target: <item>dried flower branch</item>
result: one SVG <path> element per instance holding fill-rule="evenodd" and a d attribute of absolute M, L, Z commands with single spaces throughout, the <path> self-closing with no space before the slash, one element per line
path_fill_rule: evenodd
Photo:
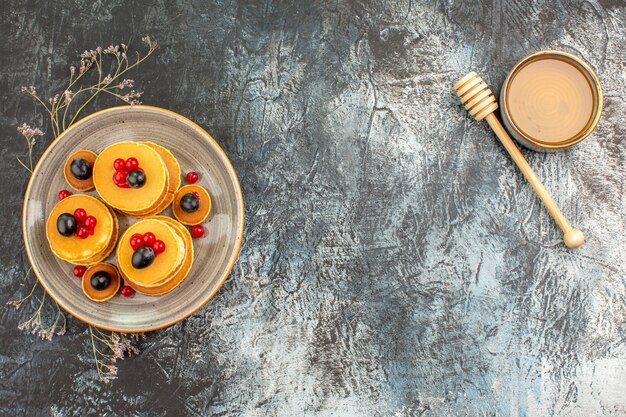
<path fill-rule="evenodd" d="M 63 335 L 66 330 L 66 318 L 55 301 L 54 304 L 56 311 L 54 321 L 49 325 L 45 324 L 42 315 L 45 306 L 46 292 L 42 290 L 42 295 L 39 300 L 34 294 L 38 286 L 38 281 L 36 281 L 28 295 L 18 300 L 12 300 L 7 302 L 7 304 L 13 306 L 18 310 L 24 302 L 31 300 L 38 302 L 38 305 L 35 311 L 29 318 L 18 325 L 19 330 L 29 331 L 33 334 L 36 334 L 44 340 L 51 340 L 54 335 Z M 30 267 L 25 276 L 28 277 L 32 271 L 32 267 Z"/>
<path fill-rule="evenodd" d="M 17 130 L 26 140 L 28 148 L 28 153 L 29 163 L 28 167 L 18 156 L 17 158 L 18 162 L 27 170 L 32 173 L 33 167 L 33 163 L 32 158 L 33 148 L 36 143 L 36 137 L 40 137 L 44 135 L 44 132 L 37 128 L 33 128 L 25 123 L 24 123 L 18 127 Z M 35 88 L 33 87 L 26 87 L 29 88 Z"/>
<path fill-rule="evenodd" d="M 29 294 L 22 298 L 17 300 L 11 300 L 7 302 L 7 306 L 8 305 L 14 306 L 17 309 L 19 309 L 23 303 L 29 299 L 31 297 L 32 297 L 37 287 L 38 281 L 35 281 L 33 286 Z M 25 274 L 25 278 L 27 278 L 31 272 L 32 270 L 32 265 Z"/>
<path fill-rule="evenodd" d="M 142 92 L 133 90 L 134 80 L 121 77 L 148 58 L 158 47 L 157 43 L 148 36 L 141 38 L 148 50 L 142 55 L 136 51 L 134 60 L 129 59 L 127 44 L 111 45 L 105 48 L 99 47 L 81 53 L 79 66 L 69 65 L 69 80 L 65 90 L 46 99 L 40 96 L 34 86 L 23 86 L 21 92 L 30 96 L 39 104 L 44 107 L 49 116 L 53 135 L 57 136 L 76 121 L 89 102 L 102 93 L 111 95 L 131 105 L 139 103 Z M 144 334 L 129 336 L 115 332 L 107 333 L 90 326 L 92 348 L 99 377 L 106 383 L 117 377 L 116 361 L 128 355 L 140 353 L 132 343 Z M 40 299 L 35 295 L 39 283 L 36 279 L 31 291 L 23 298 L 6 302 L 18 310 L 26 301 L 37 306 L 34 313 L 25 321 L 19 324 L 18 328 L 38 335 L 46 340 L 51 340 L 54 335 L 63 335 L 66 330 L 66 318 L 56 302 L 52 300 L 57 312 L 51 325 L 45 325 L 43 316 L 46 304 L 47 293 L 42 289 Z M 28 148 L 28 165 L 17 156 L 18 162 L 32 174 L 33 168 L 33 151 L 37 137 L 42 137 L 45 133 L 40 129 L 34 128 L 24 123 L 16 129 L 26 140 Z M 89 73 L 97 73 L 97 80 L 86 86 L 84 84 Z M 105 72 L 105 68 L 113 68 L 113 73 Z M 32 266 L 25 275 L 27 279 L 32 270 Z"/>
<path fill-rule="evenodd" d="M 116 361 L 119 359 L 123 360 L 125 356 L 141 353 L 139 349 L 133 345 L 133 341 L 137 341 L 145 336 L 142 334 L 137 334 L 127 335 L 122 333 L 112 332 L 105 332 L 93 326 L 89 326 L 91 344 L 93 355 L 96 365 L 96 369 L 101 380 L 106 383 L 110 382 L 117 378 L 117 370 Z"/>
<path fill-rule="evenodd" d="M 105 48 L 99 46 L 92 50 L 86 50 L 80 56 L 80 62 L 78 68 L 72 64 L 69 68 L 70 79 L 64 90 L 45 100 L 38 94 L 35 86 L 22 87 L 22 92 L 33 97 L 38 104 L 42 105 L 50 116 L 52 131 L 55 137 L 76 121 L 86 105 L 103 92 L 111 95 L 131 105 L 140 103 L 139 98 L 143 92 L 132 90 L 124 95 L 121 90 L 133 87 L 134 83 L 132 79 L 120 78 L 126 73 L 140 64 L 152 54 L 158 47 L 157 43 L 146 36 L 142 40 L 148 50 L 142 55 L 137 51 L 134 61 L 128 58 L 128 46 L 124 44 L 116 45 L 111 45 Z M 97 81 L 92 81 L 90 85 L 84 85 L 87 76 L 95 67 L 97 74 Z M 113 68 L 112 73 L 105 72 L 105 68 Z"/>

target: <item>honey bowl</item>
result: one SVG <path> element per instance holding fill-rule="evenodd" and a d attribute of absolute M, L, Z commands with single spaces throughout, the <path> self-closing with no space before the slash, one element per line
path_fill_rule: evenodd
<path fill-rule="evenodd" d="M 502 87 L 500 97 L 501 116 L 508 131 L 519 143 L 534 150 L 545 151 L 567 148 L 579 143 L 591 133 L 599 121 L 603 105 L 602 90 L 597 76 L 591 67 L 579 57 L 563 51 L 546 50 L 529 54 L 516 63 L 507 76 Z"/>

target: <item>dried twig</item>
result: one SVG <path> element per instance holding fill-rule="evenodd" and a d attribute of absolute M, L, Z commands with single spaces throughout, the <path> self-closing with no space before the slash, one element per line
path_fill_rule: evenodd
<path fill-rule="evenodd" d="M 148 48 L 144 56 L 137 52 L 133 61 L 128 56 L 128 45 L 122 44 L 103 48 L 99 46 L 92 50 L 84 51 L 80 56 L 80 62 L 78 68 L 72 64 L 69 68 L 69 82 L 63 91 L 52 96 L 46 100 L 40 96 L 34 86 L 26 86 L 21 88 L 22 92 L 33 97 L 37 103 L 44 107 L 50 118 L 52 133 L 57 136 L 76 121 L 86 106 L 101 93 L 109 94 L 131 105 L 140 103 L 139 98 L 143 92 L 133 90 L 134 83 L 132 79 L 121 78 L 122 76 L 145 61 L 158 47 L 157 43 L 146 36 L 142 41 Z M 87 74 L 94 73 L 94 68 L 98 78 L 88 85 L 83 84 Z M 105 69 L 113 67 L 112 73 L 105 73 Z"/>
<path fill-rule="evenodd" d="M 140 353 L 139 349 L 132 344 L 145 336 L 142 334 L 133 334 L 130 336 L 126 334 L 114 332 L 105 332 L 93 326 L 89 326 L 90 337 L 93 356 L 96 364 L 96 369 L 101 380 L 107 383 L 117 378 L 117 370 L 116 361 L 127 356 Z"/>
<path fill-rule="evenodd" d="M 148 50 L 143 55 L 136 51 L 134 59 L 129 59 L 128 52 L 129 48 L 126 44 L 112 45 L 105 48 L 99 47 L 81 53 L 78 67 L 74 65 L 69 66 L 69 80 L 64 90 L 46 99 L 39 95 L 35 86 L 23 86 L 20 91 L 30 96 L 45 109 L 50 118 L 51 132 L 56 137 L 75 122 L 89 103 L 102 93 L 111 95 L 131 105 L 140 104 L 139 98 L 143 93 L 133 89 L 135 81 L 122 76 L 146 60 L 158 47 L 157 43 L 146 36 L 142 40 Z M 89 328 L 91 345 L 98 375 L 106 383 L 117 377 L 116 361 L 126 355 L 135 354 L 140 351 L 131 343 L 144 335 L 129 336 L 114 332 L 106 332 L 91 326 Z M 51 340 L 54 335 L 63 335 L 66 330 L 66 318 L 56 302 L 52 300 L 56 310 L 55 320 L 48 326 L 42 316 L 46 302 L 46 292 L 42 290 L 41 297 L 36 297 L 38 282 L 36 279 L 31 290 L 24 298 L 7 302 L 18 310 L 26 301 L 34 301 L 37 306 L 33 314 L 18 326 L 21 330 L 28 330 L 46 340 Z M 26 139 L 28 150 L 28 163 L 17 157 L 18 162 L 32 174 L 33 168 L 33 151 L 37 137 L 41 137 L 45 134 L 41 129 L 32 127 L 24 123 L 16 129 Z M 89 78 L 93 75 L 91 84 L 84 84 Z M 105 72 L 105 68 L 113 68 L 112 73 Z M 32 266 L 25 275 L 27 279 L 31 273 Z"/>
<path fill-rule="evenodd" d="M 18 309 L 27 301 L 33 300 L 37 303 L 37 307 L 34 312 L 29 318 L 18 325 L 18 329 L 29 331 L 33 334 L 36 334 L 45 340 L 51 340 L 54 335 L 63 335 L 66 330 L 66 318 L 56 302 L 53 302 L 56 312 L 54 320 L 51 324 L 46 325 L 42 313 L 45 307 L 46 295 L 46 291 L 41 291 L 41 299 L 35 296 L 36 290 L 39 286 L 36 279 L 30 291 L 25 297 L 18 300 L 12 300 L 6 303 Z M 32 271 L 32 267 L 30 267 L 25 276 L 28 277 Z"/>

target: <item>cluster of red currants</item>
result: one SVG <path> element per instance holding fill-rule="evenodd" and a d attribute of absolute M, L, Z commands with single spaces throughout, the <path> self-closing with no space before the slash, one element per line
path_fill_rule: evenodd
<path fill-rule="evenodd" d="M 113 177 L 113 181 L 119 188 L 128 188 L 132 187 L 137 188 L 142 186 L 145 182 L 145 174 L 139 166 L 138 159 L 131 157 L 125 160 L 121 158 L 116 159 L 113 164 L 115 171 Z"/>
<path fill-rule="evenodd" d="M 97 223 L 96 217 L 92 216 L 88 216 L 86 212 L 83 208 L 77 208 L 74 212 L 74 217 L 77 223 L 76 236 L 80 238 L 85 239 L 90 236 L 94 234 L 94 230 Z"/>
<path fill-rule="evenodd" d="M 147 232 L 142 235 L 138 233 L 132 235 L 130 241 L 130 246 L 135 250 L 142 246 L 146 246 L 150 247 L 154 251 L 155 255 L 157 255 L 165 251 L 166 247 L 165 243 L 161 240 L 157 240 L 155 235 L 151 232 Z"/>

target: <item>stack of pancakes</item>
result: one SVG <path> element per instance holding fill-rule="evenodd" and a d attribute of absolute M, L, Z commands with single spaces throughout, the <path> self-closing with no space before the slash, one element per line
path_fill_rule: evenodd
<path fill-rule="evenodd" d="M 108 257 L 115 247 L 118 233 L 118 223 L 117 218 L 113 211 L 97 198 L 87 195 L 76 194 L 65 198 L 57 203 L 48 218 L 46 226 L 46 235 L 52 251 L 58 258 L 74 264 L 85 265 L 91 265 L 101 262 Z M 64 213 L 73 214 L 78 207 L 84 209 L 88 215 L 96 218 L 97 222 L 93 234 L 84 239 L 76 235 L 68 236 L 62 236 L 57 231 L 57 218 Z"/>
<path fill-rule="evenodd" d="M 130 226 L 120 238 L 116 253 L 116 259 L 119 271 L 126 283 L 138 292 L 148 295 L 159 295 L 167 293 L 173 289 L 187 276 L 193 261 L 193 249 L 192 238 L 187 228 L 172 218 L 164 216 L 154 216 L 142 220 Z M 166 244 L 166 250 L 162 253 L 157 255 L 149 266 L 139 269 L 133 267 L 132 262 L 134 250 L 130 244 L 131 238 L 134 234 L 142 235 L 149 231 Z"/>
<path fill-rule="evenodd" d="M 93 169 L 93 181 L 97 192 L 108 205 L 124 214 L 141 218 L 153 216 L 163 211 L 173 200 L 174 194 L 181 184 L 180 176 L 181 172 L 179 164 L 170 151 L 151 142 L 120 142 L 109 146 L 100 153 L 95 161 Z M 132 157 L 139 161 L 139 166 L 146 176 L 146 183 L 140 188 L 120 188 L 111 180 L 115 173 L 114 162 L 117 158 L 125 160 Z"/>
<path fill-rule="evenodd" d="M 90 266 L 83 277 L 83 291 L 93 301 L 105 301 L 118 292 L 122 277 L 125 283 L 141 294 L 156 296 L 165 294 L 177 287 L 187 276 L 193 263 L 194 251 L 191 234 L 184 224 L 191 225 L 199 224 L 206 218 L 211 208 L 210 196 L 204 188 L 195 184 L 181 188 L 181 169 L 176 159 L 168 149 L 150 142 L 127 142 L 111 144 L 98 155 L 91 151 L 81 150 L 69 156 L 64 169 L 64 174 L 69 185 L 79 191 L 87 191 L 95 187 L 99 198 L 84 194 L 69 195 L 58 202 L 48 217 L 46 231 L 51 250 L 58 258 L 76 265 Z M 135 250 L 130 244 L 131 237 L 136 234 L 144 235 L 149 232 L 165 244 L 165 250 L 159 253 L 147 267 L 134 267 L 132 261 Z M 92 234 L 82 239 L 75 233 L 68 236 L 62 234 L 57 225 L 59 217 L 65 213 L 73 215 L 78 208 L 84 209 L 88 216 L 94 216 L 97 222 Z M 118 158 L 126 161 L 134 157 L 145 176 L 145 183 L 135 188 L 128 184 L 118 186 L 113 178 L 116 173 L 115 162 Z M 85 159 L 92 167 L 92 176 L 82 180 L 74 177 L 70 169 L 75 158 Z M 104 291 L 90 287 L 90 275 L 98 271 L 105 271 L 111 276 L 113 284 Z M 188 193 L 197 195 L 201 205 L 197 211 L 187 213 L 179 207 L 181 198 Z M 139 221 L 129 226 L 118 240 L 120 229 L 115 211 L 123 215 L 139 218 Z M 177 219 L 157 214 L 165 210 L 171 203 Z M 114 251 L 118 267 L 103 262 Z"/>

